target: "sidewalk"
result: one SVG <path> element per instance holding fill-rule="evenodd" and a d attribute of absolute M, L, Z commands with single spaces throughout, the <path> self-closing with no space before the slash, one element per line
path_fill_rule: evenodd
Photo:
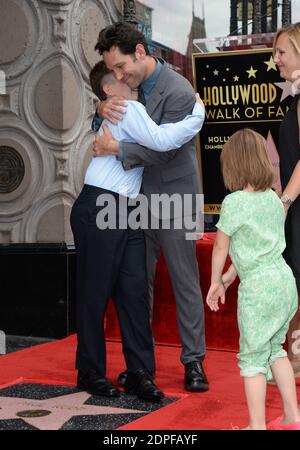
<path fill-rule="evenodd" d="M 6 335 L 6 354 L 18 351 L 30 347 L 44 343 L 50 342 L 54 341 L 54 339 L 50 339 L 34 337 L 19 336 L 11 335 Z"/>

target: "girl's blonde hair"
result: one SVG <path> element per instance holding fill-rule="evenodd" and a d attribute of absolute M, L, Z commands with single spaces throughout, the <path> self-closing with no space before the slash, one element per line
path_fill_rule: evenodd
<path fill-rule="evenodd" d="M 294 47 L 296 52 L 300 55 L 300 22 L 297 23 L 293 24 L 292 24 L 282 28 L 278 30 L 274 38 L 273 45 L 273 52 L 275 55 L 277 41 L 280 35 L 285 34 L 287 34 L 291 42 Z"/>
<path fill-rule="evenodd" d="M 258 133 L 248 128 L 244 128 L 234 133 L 223 147 L 221 154 L 221 167 L 225 186 L 231 191 L 241 190 L 245 188 L 250 184 L 255 191 L 263 191 L 272 187 L 274 176 L 274 170 L 271 162 L 268 156 L 266 140 Z"/>

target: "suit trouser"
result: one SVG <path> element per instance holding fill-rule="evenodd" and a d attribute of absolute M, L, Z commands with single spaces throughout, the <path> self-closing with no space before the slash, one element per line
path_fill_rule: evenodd
<path fill-rule="evenodd" d="M 174 293 L 176 302 L 176 309 L 178 328 L 182 346 L 181 358 L 181 362 L 185 364 L 192 361 L 203 361 L 205 354 L 205 333 L 204 310 L 203 302 L 199 279 L 199 270 L 196 255 L 196 242 L 193 240 L 186 240 L 184 229 L 151 229 L 145 230 L 146 244 L 146 253 L 149 301 L 152 319 L 153 303 L 153 285 L 155 274 L 157 261 L 160 253 L 160 249 L 162 249 L 172 283 Z"/>
<path fill-rule="evenodd" d="M 118 316 L 122 336 L 123 352 L 128 370 L 136 370 L 142 368 L 152 372 L 155 368 L 153 343 L 151 327 L 149 319 L 149 305 L 147 295 L 147 286 L 145 264 L 145 244 L 143 230 L 119 229 L 110 229 L 100 230 L 96 223 L 96 216 L 102 207 L 96 206 L 97 197 L 102 193 L 114 196 L 117 203 L 119 198 L 117 194 L 96 187 L 85 185 L 78 198 L 73 205 L 71 216 L 71 225 L 74 236 L 77 258 L 77 328 L 78 342 L 76 360 L 76 368 L 85 371 L 93 368 L 103 377 L 106 372 L 106 353 L 104 329 L 104 318 L 109 298 L 112 297 Z"/>

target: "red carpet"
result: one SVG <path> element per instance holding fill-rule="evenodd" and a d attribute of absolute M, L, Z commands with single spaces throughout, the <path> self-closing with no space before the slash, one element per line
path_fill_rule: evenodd
<path fill-rule="evenodd" d="M 192 430 L 227 429 L 233 426 L 243 427 L 247 425 L 247 411 L 243 391 L 242 383 L 236 363 L 236 356 L 234 352 L 215 351 L 209 350 L 204 364 L 210 383 L 210 389 L 207 393 L 189 394 L 183 390 L 183 368 L 179 361 L 179 347 L 156 346 L 157 372 L 157 383 L 168 396 L 181 396 L 180 400 L 172 404 L 139 419 L 121 428 L 125 430 L 133 429 L 154 430 Z M 76 375 L 74 364 L 76 339 L 74 335 L 65 339 L 33 347 L 0 357 L 0 387 L 20 381 L 75 386 Z M 117 375 L 124 367 L 120 342 L 108 342 L 108 376 L 115 384 Z M 269 386 L 268 390 L 267 411 L 267 420 L 272 420 L 281 413 L 281 403 L 276 386 Z M 297 389 L 300 397 L 300 388 Z"/>
<path fill-rule="evenodd" d="M 154 301 L 153 330 L 156 343 L 180 345 L 177 327 L 175 300 L 171 283 L 166 265 L 162 255 L 158 261 L 154 287 Z M 235 282 L 226 293 L 226 303 L 221 312 L 217 314 L 210 311 L 205 303 L 205 313 L 206 343 L 209 348 L 237 351 L 239 337 L 237 323 L 236 312 L 237 292 L 238 282 Z M 204 300 L 208 291 L 210 285 L 211 269 L 211 258 L 214 241 L 216 233 L 205 233 L 203 240 L 197 241 L 196 253 L 199 267 L 200 282 Z M 106 327 L 106 338 L 114 340 L 120 340 L 120 333 L 116 313 L 111 303 L 108 309 Z M 231 264 L 228 258 L 227 265 Z"/>

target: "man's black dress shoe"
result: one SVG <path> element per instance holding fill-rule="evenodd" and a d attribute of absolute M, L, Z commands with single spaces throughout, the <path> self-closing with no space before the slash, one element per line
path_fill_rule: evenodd
<path fill-rule="evenodd" d="M 201 363 L 200 361 L 193 361 L 185 364 L 185 389 L 189 391 L 195 392 L 199 392 L 208 391 L 209 387 L 208 381 Z"/>
<path fill-rule="evenodd" d="M 113 397 L 117 397 L 120 395 L 120 391 L 110 383 L 110 381 L 104 377 L 100 377 L 95 370 L 91 370 L 84 372 L 79 370 L 77 380 L 77 388 L 86 391 L 91 394 L 100 396 Z"/>
<path fill-rule="evenodd" d="M 117 382 L 118 385 L 124 387 L 126 380 L 128 371 L 126 370 L 122 372 L 121 372 L 118 377 Z M 155 374 L 155 372 L 150 372 L 150 374 L 154 380 Z"/>
<path fill-rule="evenodd" d="M 143 400 L 154 402 L 160 402 L 164 397 L 163 391 L 160 391 L 153 381 L 152 377 L 145 369 L 140 369 L 134 372 L 127 372 L 126 383 L 125 381 L 124 389 L 127 394 L 132 394 Z"/>
<path fill-rule="evenodd" d="M 125 384 L 127 377 L 127 371 L 124 371 L 120 373 L 118 377 L 117 382 L 118 385 L 123 387 Z"/>

